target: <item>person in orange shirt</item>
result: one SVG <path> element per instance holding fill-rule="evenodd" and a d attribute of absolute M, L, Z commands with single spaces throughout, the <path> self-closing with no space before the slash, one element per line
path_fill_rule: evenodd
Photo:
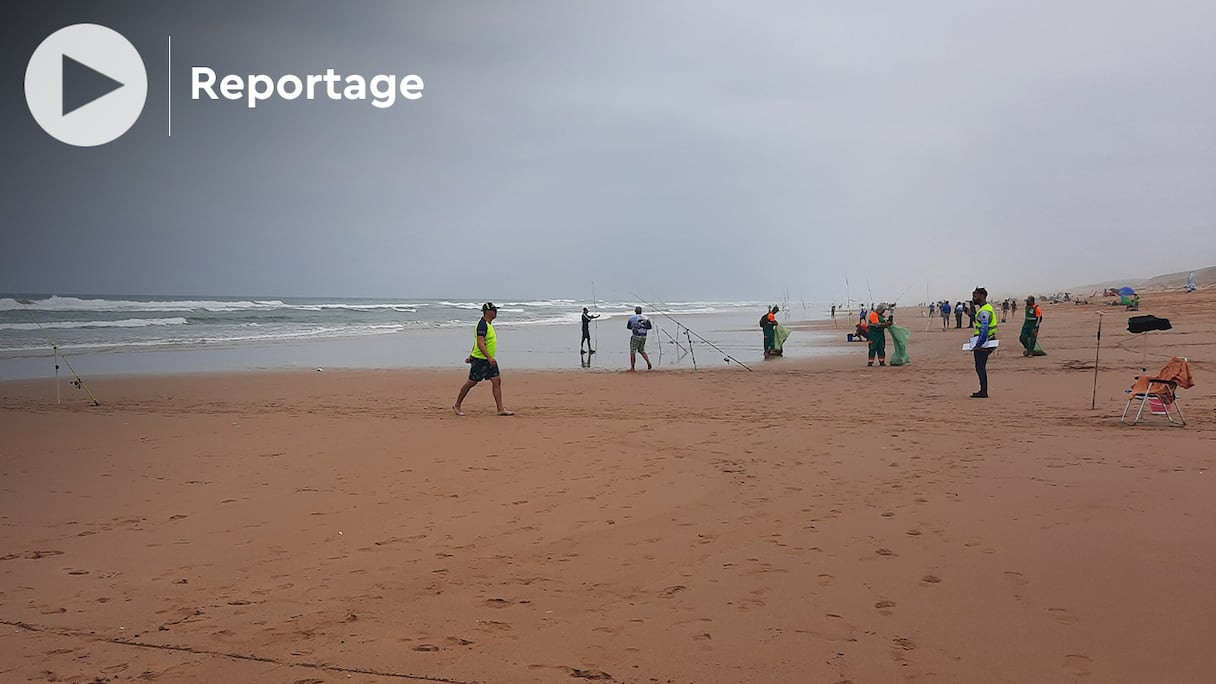
<path fill-rule="evenodd" d="M 1019 340 L 1024 348 L 1023 356 L 1028 357 L 1033 355 L 1042 320 L 1042 312 L 1033 296 L 1028 296 L 1026 300 L 1025 317 Z"/>
<path fill-rule="evenodd" d="M 868 361 L 867 366 L 873 366 L 876 356 L 880 366 L 886 366 L 885 357 L 885 344 L 886 340 L 885 329 L 891 325 L 885 315 L 887 308 L 886 304 L 880 303 L 874 310 L 869 313 L 868 324 Z"/>

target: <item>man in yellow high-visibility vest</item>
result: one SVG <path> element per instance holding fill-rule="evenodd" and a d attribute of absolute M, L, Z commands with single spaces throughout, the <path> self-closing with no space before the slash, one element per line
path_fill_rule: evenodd
<path fill-rule="evenodd" d="M 464 416 L 462 404 L 468 393 L 475 385 L 484 380 L 490 380 L 498 415 L 503 416 L 513 416 L 513 412 L 505 409 L 503 404 L 500 373 L 496 356 L 496 335 L 492 323 L 496 318 L 498 309 L 493 303 L 487 302 L 482 307 L 482 319 L 477 323 L 473 347 L 466 361 L 470 366 L 467 382 L 462 386 L 452 410 L 458 416 Z"/>
<path fill-rule="evenodd" d="M 998 324 L 995 310 L 992 305 L 987 303 L 987 289 L 978 286 L 973 293 L 973 305 L 977 307 L 974 331 L 977 338 L 973 351 L 976 371 L 980 386 L 978 391 L 970 395 L 971 398 L 988 398 L 988 380 L 986 368 L 987 361 L 993 349 L 984 347 L 987 341 L 996 338 Z"/>

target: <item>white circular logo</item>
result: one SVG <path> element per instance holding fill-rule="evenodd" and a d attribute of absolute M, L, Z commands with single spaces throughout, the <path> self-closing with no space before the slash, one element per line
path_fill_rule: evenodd
<path fill-rule="evenodd" d="M 142 112 L 147 92 L 147 78 L 144 64 L 136 48 L 120 34 L 106 27 L 94 24 L 75 24 L 61 29 L 48 36 L 35 50 L 28 63 L 25 79 L 25 94 L 30 111 L 37 123 L 51 136 L 70 145 L 89 147 L 105 144 L 119 137 L 131 127 Z"/>

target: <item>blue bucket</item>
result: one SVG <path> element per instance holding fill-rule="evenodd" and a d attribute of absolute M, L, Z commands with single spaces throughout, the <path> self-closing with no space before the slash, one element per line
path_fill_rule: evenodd
<path fill-rule="evenodd" d="M 854 341 L 854 334 L 850 333 L 848 334 L 847 335 L 847 341 L 850 342 Z"/>

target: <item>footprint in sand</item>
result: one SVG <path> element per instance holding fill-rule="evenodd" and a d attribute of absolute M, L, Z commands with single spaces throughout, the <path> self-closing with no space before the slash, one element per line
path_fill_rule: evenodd
<path fill-rule="evenodd" d="M 852 642 L 857 640 L 856 635 L 856 628 L 848 622 L 839 614 L 829 613 L 824 615 L 827 619 L 822 630 L 809 630 L 809 633 L 822 639 L 831 642 Z"/>
<path fill-rule="evenodd" d="M 1076 654 L 1065 655 L 1063 669 L 1076 676 L 1089 676 L 1092 672 L 1092 659 L 1084 655 Z"/>
<path fill-rule="evenodd" d="M 1067 609 L 1061 608 L 1049 608 L 1048 611 L 1051 616 L 1059 623 L 1069 625 L 1077 623 L 1080 619 L 1073 615 Z"/>
<path fill-rule="evenodd" d="M 893 610 L 889 610 L 897 605 L 894 601 L 886 600 L 880 600 L 874 604 L 874 607 L 879 610 L 880 614 L 887 615 L 893 614 Z"/>
<path fill-rule="evenodd" d="M 480 620 L 480 619 L 475 622 L 479 626 L 478 628 L 484 631 L 509 631 L 513 629 L 509 623 L 493 620 Z"/>
<path fill-rule="evenodd" d="M 895 556 L 896 554 L 892 550 L 885 548 L 880 548 L 875 551 L 876 555 L 887 556 Z"/>
<path fill-rule="evenodd" d="M 420 645 L 414 646 L 412 650 L 419 652 L 436 652 L 440 650 L 438 646 L 431 644 L 418 644 Z"/>
<path fill-rule="evenodd" d="M 910 639 L 902 637 L 897 637 L 893 639 L 893 645 L 898 649 L 905 651 L 915 650 L 916 646 L 914 642 Z"/>
<path fill-rule="evenodd" d="M 686 591 L 688 588 L 683 585 L 673 585 L 664 589 L 659 593 L 659 597 L 664 598 L 669 598 L 682 591 Z"/>
<path fill-rule="evenodd" d="M 909 536 L 919 536 L 922 534 L 920 530 L 916 529 L 908 529 L 905 534 Z"/>
<path fill-rule="evenodd" d="M 1014 571 L 1005 571 L 1003 574 L 1006 580 L 1017 586 L 1024 586 L 1029 583 L 1022 573 Z"/>
<path fill-rule="evenodd" d="M 940 583 L 941 579 L 936 576 L 931 574 L 928 574 L 921 578 L 921 581 L 925 583 L 932 584 Z"/>
<path fill-rule="evenodd" d="M 817 576 L 817 582 L 821 587 L 825 587 L 829 586 L 833 583 L 834 579 L 833 575 L 824 573 Z"/>

